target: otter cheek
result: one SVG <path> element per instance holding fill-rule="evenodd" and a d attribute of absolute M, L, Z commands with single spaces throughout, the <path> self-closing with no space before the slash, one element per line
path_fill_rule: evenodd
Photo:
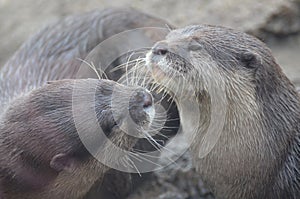
<path fill-rule="evenodd" d="M 152 75 L 155 80 L 159 82 L 162 82 L 166 77 L 165 73 L 156 65 L 153 65 L 152 70 Z"/>

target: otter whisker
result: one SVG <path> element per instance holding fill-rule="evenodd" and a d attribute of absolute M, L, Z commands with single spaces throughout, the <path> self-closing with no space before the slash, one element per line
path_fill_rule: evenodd
<path fill-rule="evenodd" d="M 126 65 L 131 65 L 131 64 L 135 65 L 137 61 L 138 62 L 141 62 L 145 60 L 141 59 L 138 58 L 133 60 L 128 61 L 123 64 L 121 64 L 111 69 L 109 72 L 114 72 L 118 70 L 122 69 L 126 67 Z"/>
<path fill-rule="evenodd" d="M 147 153 L 150 151 L 141 150 L 137 149 L 133 149 L 134 152 L 142 153 L 142 156 L 143 156 L 159 160 L 160 158 L 160 156 L 156 156 L 150 155 Z M 164 166 L 162 165 L 161 165 L 155 162 L 148 160 L 150 159 L 143 158 L 145 160 L 160 167 Z M 173 159 L 168 158 L 172 163 L 172 164 L 179 165 L 175 162 L 177 161 L 171 160 Z M 137 156 L 141 154 L 133 154 Z M 138 158 L 142 158 L 143 157 L 138 156 L 140 157 Z"/>
<path fill-rule="evenodd" d="M 161 165 L 146 158 L 139 156 L 142 154 L 137 154 L 133 153 L 134 155 L 140 157 L 138 158 L 143 159 L 153 164 L 155 164 L 155 165 L 160 167 L 164 165 Z M 174 160 L 168 157 L 166 158 L 173 164 L 178 165 Z M 155 156 L 151 156 L 147 154 L 142 153 L 144 154 L 142 155 L 148 157 L 152 158 L 156 158 L 157 157 Z M 173 155 L 178 156 L 176 153 L 174 153 L 166 148 L 167 147 L 162 147 L 166 150 L 171 153 L 173 153 Z M 144 151 L 140 150 L 140 152 L 146 152 L 146 153 L 149 151 Z M 138 152 L 139 152 L 138 149 L 133 149 Z M 158 159 L 161 157 L 159 156 L 157 158 Z"/>
<path fill-rule="evenodd" d="M 128 69 L 129 65 L 128 63 L 131 58 L 133 55 L 133 53 L 128 57 L 127 62 L 125 66 L 125 74 L 129 74 L 128 73 Z M 129 75 L 126 75 L 126 81 L 127 85 L 129 85 L 128 76 Z"/>
<path fill-rule="evenodd" d="M 165 24 L 165 25 L 169 32 L 173 31 L 172 30 L 172 28 L 167 24 Z"/>
<path fill-rule="evenodd" d="M 92 61 L 91 64 L 95 69 L 96 71 L 98 69 L 100 71 L 100 75 L 102 79 L 109 79 L 107 75 L 104 70 L 101 69 L 101 67 L 96 68 L 94 64 L 93 63 Z M 104 75 L 104 78 L 101 76 Z"/>
<path fill-rule="evenodd" d="M 84 60 L 80 58 L 75 58 L 78 60 L 84 63 L 92 69 L 96 74 L 98 78 L 98 79 L 102 79 L 100 74 L 98 72 L 95 66 L 91 63 L 91 64 Z"/>
<path fill-rule="evenodd" d="M 150 76 L 151 77 L 150 71 L 148 67 L 145 67 L 146 69 L 144 78 L 142 84 L 142 86 L 148 85 L 151 80 Z"/>
<path fill-rule="evenodd" d="M 159 167 L 162 167 L 164 165 L 160 165 L 160 164 L 150 160 L 144 157 L 143 158 L 141 154 L 132 153 L 128 153 L 130 154 L 132 158 L 134 158 L 138 160 L 144 160 L 150 163 Z"/>
<path fill-rule="evenodd" d="M 141 178 L 141 173 L 140 172 L 132 160 L 127 156 L 125 156 L 127 159 L 131 164 L 137 172 Z M 129 154 L 130 154 L 130 153 L 129 152 Z M 131 155 L 131 157 L 132 157 L 132 156 Z"/>
<path fill-rule="evenodd" d="M 173 127 L 171 126 L 167 127 L 166 125 L 162 126 L 155 126 L 153 127 L 158 127 L 156 128 L 151 128 L 152 131 L 153 130 L 158 130 L 162 127 L 164 129 L 177 129 L 177 127 Z M 154 125 L 150 126 L 152 127 L 152 126 Z M 148 131 L 149 133 L 149 130 Z"/>
<path fill-rule="evenodd" d="M 163 147 L 158 143 L 157 144 L 156 140 L 154 140 L 152 136 L 146 131 L 144 131 L 144 133 L 146 136 L 146 138 L 153 147 L 160 152 L 161 152 L 160 148 L 158 147 L 162 147 L 161 148 Z"/>
<path fill-rule="evenodd" d="M 125 157 L 121 157 L 120 160 L 121 165 L 123 163 L 124 166 L 127 167 L 135 169 L 140 176 L 141 176 L 140 172 L 136 166 L 133 162 L 128 156 L 127 154 Z"/>
<path fill-rule="evenodd" d="M 158 132 L 154 135 L 158 135 L 164 138 L 168 139 L 173 136 L 169 136 L 169 137 L 165 135 L 160 132 L 161 129 L 158 129 L 153 131 L 151 130 L 147 131 L 150 133 Z M 173 132 L 170 130 L 165 130 L 165 132 Z"/>
<path fill-rule="evenodd" d="M 129 79 L 130 81 L 130 85 L 138 85 L 140 83 L 140 79 L 143 78 L 142 74 L 141 72 L 137 73 L 140 75 L 138 76 L 136 75 L 136 71 L 141 70 L 142 66 L 140 63 L 142 63 L 141 61 L 137 62 L 136 62 L 134 66 L 133 65 L 129 71 L 127 67 L 125 74 L 121 78 L 122 80 L 125 76 L 127 84 L 129 84 Z"/>
<path fill-rule="evenodd" d="M 151 155 L 147 154 L 149 153 L 149 151 L 138 149 L 134 149 L 132 150 L 133 152 L 144 153 L 142 155 L 146 157 L 149 157 L 154 159 L 155 158 L 159 160 L 160 158 L 159 154 L 158 156 Z M 133 153 L 136 155 L 141 155 L 139 154 Z"/>
<path fill-rule="evenodd" d="M 136 79 L 136 81 L 131 84 L 136 85 L 139 83 L 141 82 L 139 81 L 143 78 L 145 78 L 146 77 L 142 76 L 141 68 L 142 68 L 141 62 L 138 62 L 133 68 L 133 77 L 137 78 Z M 146 79 L 143 79 L 143 80 L 144 81 Z M 142 82 L 141 85 L 143 85 Z M 134 78 L 133 80 L 135 80 Z M 141 70 L 138 70 L 139 69 Z M 137 74 L 139 75 L 136 75 Z"/>
<path fill-rule="evenodd" d="M 161 152 L 161 149 L 159 149 L 162 148 L 168 151 L 169 152 L 175 154 L 173 155 L 178 155 L 176 153 L 163 146 L 156 142 L 157 141 L 153 139 L 153 138 L 148 132 L 144 131 L 145 135 L 147 135 L 146 139 L 147 138 L 151 139 L 149 140 L 148 140 L 151 144 L 152 142 L 149 141 L 153 141 L 153 144 L 155 143 L 156 145 L 151 145 L 154 147 L 160 152 Z M 159 146 L 161 148 L 159 148 L 156 147 Z"/>

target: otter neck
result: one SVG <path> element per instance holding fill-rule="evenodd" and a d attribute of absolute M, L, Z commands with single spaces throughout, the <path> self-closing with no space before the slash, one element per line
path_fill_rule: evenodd
<path fill-rule="evenodd" d="M 177 100 L 184 133 L 187 133 L 192 145 L 194 159 L 199 163 L 197 168 L 204 178 L 207 183 L 217 195 L 226 196 L 231 192 L 232 194 L 226 198 L 268 198 L 267 193 L 274 187 L 284 184 L 288 187 L 288 182 L 283 183 L 282 175 L 290 169 L 289 153 L 295 149 L 295 140 L 300 136 L 295 133 L 300 131 L 299 123 L 300 124 L 299 118 L 300 106 L 299 98 L 293 87 L 289 85 L 288 93 L 275 92 L 269 95 L 264 94 L 265 100 L 257 95 L 257 88 L 247 86 L 235 93 L 236 89 L 233 85 L 227 85 L 226 96 L 225 118 L 224 123 L 217 121 L 211 116 L 212 112 L 212 101 L 211 97 L 208 93 L 204 93 L 199 97 L 195 97 L 187 101 Z M 210 124 L 219 125 L 220 132 L 209 136 Z M 200 113 L 199 117 L 195 119 L 194 114 L 191 114 L 191 109 L 195 113 L 199 111 Z M 242 188 L 236 185 L 237 180 L 242 184 L 248 184 Z M 190 108 L 194 104 L 200 105 L 196 111 Z M 203 156 L 199 155 L 203 150 L 207 150 L 207 147 L 210 150 Z M 225 187 L 223 183 L 224 181 L 228 184 Z M 250 193 L 254 194 L 252 196 L 246 195 Z"/>

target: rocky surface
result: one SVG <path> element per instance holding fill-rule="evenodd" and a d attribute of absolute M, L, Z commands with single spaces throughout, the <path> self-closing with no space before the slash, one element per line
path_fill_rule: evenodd
<path fill-rule="evenodd" d="M 141 187 L 139 187 L 126 199 L 139 199 L 143 198 L 156 199 L 214 199 L 213 195 L 205 186 L 200 177 L 196 172 L 193 166 L 192 161 L 191 155 L 188 150 L 188 144 L 184 142 L 184 134 L 179 134 L 172 140 L 168 146 L 168 148 L 171 150 L 162 152 L 162 154 L 158 164 L 163 165 L 167 164 L 169 158 L 176 159 L 174 163 L 169 165 L 163 169 L 153 172 L 149 179 L 145 180 Z M 185 151 L 181 157 L 177 159 L 175 153 L 180 154 Z"/>
<path fill-rule="evenodd" d="M 107 7 L 126 6 L 131 6 L 151 14 L 166 19 L 171 23 L 179 27 L 191 24 L 206 23 L 227 26 L 239 29 L 255 35 L 265 41 L 272 50 L 276 58 L 286 74 L 290 77 L 293 82 L 300 86 L 300 50 L 300 0 L 262 0 L 258 1 L 248 0 L 241 1 L 233 0 L 202 0 L 196 1 L 192 0 L 178 1 L 175 4 L 173 0 L 155 0 L 151 1 L 143 0 L 124 0 L 120 1 L 102 0 L 56 0 L 52 1 L 44 0 L 0 0 L 0 66 L 3 65 L 22 43 L 32 34 L 37 31 L 50 22 L 58 20 L 67 15 L 83 12 L 94 9 L 102 9 Z M 152 199 L 209 199 L 213 198 L 212 194 L 204 187 L 203 183 L 192 167 L 192 163 L 189 152 L 186 152 L 176 163 L 167 167 L 163 170 L 154 172 L 146 181 L 129 196 L 129 199 L 147 198 Z M 174 151 L 181 150 L 182 143 L 178 140 L 174 145 Z M 162 156 L 161 161 L 165 161 Z"/>

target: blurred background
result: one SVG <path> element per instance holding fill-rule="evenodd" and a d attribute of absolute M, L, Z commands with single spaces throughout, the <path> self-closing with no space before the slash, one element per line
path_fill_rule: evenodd
<path fill-rule="evenodd" d="M 264 41 L 272 50 L 277 61 L 291 80 L 298 86 L 300 85 L 300 0 L 190 0 L 181 1 L 167 0 L 87 0 L 0 0 L 0 67 L 4 65 L 5 63 L 20 46 L 21 44 L 33 34 L 51 22 L 59 20 L 68 15 L 75 14 L 97 9 L 103 9 L 109 7 L 132 7 L 155 16 L 165 19 L 175 26 L 180 27 L 192 24 L 212 24 L 230 27 L 244 31 L 253 35 Z M 158 199 L 213 199 L 212 195 L 204 186 L 197 173 L 194 172 L 189 154 L 185 154 L 176 165 L 172 165 L 164 170 L 155 172 L 150 176 L 150 180 L 144 184 L 132 195 L 127 199 L 138 199 L 143 198 Z M 180 139 L 175 147 L 181 147 Z"/>
<path fill-rule="evenodd" d="M 68 15 L 74 14 L 96 9 L 102 9 L 108 7 L 133 7 L 148 13 L 165 19 L 175 26 L 182 27 L 191 24 L 197 24 L 201 23 L 222 25 L 242 30 L 254 35 L 265 41 L 272 50 L 275 57 L 286 73 L 297 85 L 300 85 L 300 53 L 300 0 L 221 0 L 187 0 L 183 1 L 165 0 L 119 0 L 115 1 L 109 0 L 54 0 L 50 1 L 46 0 L 0 0 L 0 66 L 2 66 L 23 42 L 31 35 L 50 22 L 58 20 Z"/>

